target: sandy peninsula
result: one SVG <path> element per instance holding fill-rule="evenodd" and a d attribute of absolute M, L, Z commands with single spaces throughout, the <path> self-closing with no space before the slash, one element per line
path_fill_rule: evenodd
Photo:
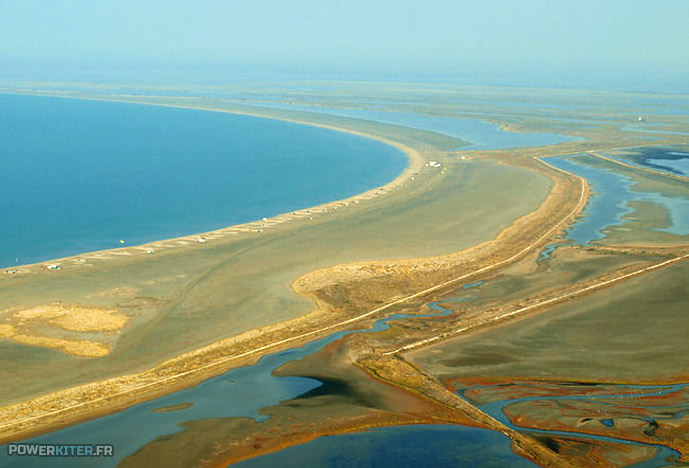
<path fill-rule="evenodd" d="M 11 298 L 0 305 L 10 319 L 2 330 L 12 340 L 18 311 L 46 310 L 41 318 L 56 327 L 72 327 L 72 332 L 117 333 L 92 343 L 107 350 L 100 358 L 81 358 L 49 351 L 29 356 L 25 364 L 40 372 L 42 365 L 66 369 L 65 376 L 46 382 L 18 382 L 21 387 L 11 388 L 1 410 L 0 441 L 16 440 L 86 420 L 192 385 L 231 368 L 255 362 L 262 355 L 298 345 L 338 330 L 364 326 L 388 313 L 409 307 L 421 307 L 424 301 L 458 289 L 463 283 L 506 272 L 532 261 L 540 249 L 562 236 L 562 233 L 581 214 L 591 193 L 585 180 L 550 166 L 541 157 L 620 148 L 620 139 L 604 131 L 587 139 L 551 147 L 465 153 L 457 149 L 457 139 L 382 124 L 356 122 L 351 119 L 320 117 L 310 122 L 303 113 L 215 108 L 209 102 L 168 98 L 163 100 L 115 96 L 85 96 L 93 99 L 116 100 L 245 114 L 325 127 L 379 140 L 408 153 L 411 166 L 390 184 L 345 200 L 206 233 L 19 267 L 16 273 L 0 278 L 0 289 L 13 292 Z M 686 254 L 677 249 L 667 252 L 646 252 L 628 263 L 612 262 L 599 276 L 575 282 L 566 292 L 542 289 L 528 298 L 487 308 L 475 316 L 476 329 L 491 328 L 517 316 L 535 314 L 579 291 L 584 293 L 683 261 Z M 459 324 L 450 320 L 431 336 L 425 328 L 409 329 L 401 335 L 393 327 L 383 342 L 375 342 L 376 353 L 363 344 L 351 355 L 358 365 L 377 378 L 449 404 L 439 387 L 428 388 L 403 368 L 405 361 L 392 357 L 452 338 Z M 517 433 L 511 439 L 531 453 L 531 457 L 553 466 L 568 466 Z M 455 402 L 462 415 L 456 418 L 485 419 L 480 411 Z M 90 330 L 74 330 L 75 312 L 89 315 Z M 181 337 L 179 330 L 191 323 L 199 325 Z M 74 359 L 82 359 L 80 369 L 68 370 Z M 488 426 L 510 432 L 486 419 Z M 58 270 L 46 268 L 46 263 L 60 265 Z M 578 252 L 577 259 L 596 255 Z M 69 352 L 65 346 L 47 346 Z M 142 359 L 141 349 L 151 352 Z"/>

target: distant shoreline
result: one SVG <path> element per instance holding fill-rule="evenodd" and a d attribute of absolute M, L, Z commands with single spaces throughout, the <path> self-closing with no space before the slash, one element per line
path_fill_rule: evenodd
<path fill-rule="evenodd" d="M 385 184 L 348 197 L 310 206 L 291 212 L 285 212 L 269 218 L 258 219 L 244 223 L 230 225 L 209 231 L 198 232 L 177 237 L 165 237 L 140 244 L 130 245 L 117 248 L 87 251 L 63 257 L 47 259 L 35 262 L 2 267 L 3 271 L 15 274 L 23 274 L 41 269 L 47 269 L 47 265 L 59 265 L 59 269 L 65 267 L 65 263 L 81 262 L 81 258 L 86 257 L 102 258 L 109 255 L 124 255 L 143 254 L 173 247 L 165 243 L 180 243 L 203 242 L 232 234 L 260 230 L 267 225 L 272 225 L 303 218 L 305 213 L 317 215 L 350 203 L 358 203 L 397 188 L 423 166 L 424 160 L 417 150 L 398 142 L 365 132 L 307 120 L 270 115 L 258 109 L 254 112 L 216 108 L 212 107 L 153 102 L 134 99 L 119 98 L 111 95 L 101 96 L 78 96 L 55 93 L 3 92 L 0 94 L 71 99 L 76 100 L 133 104 L 221 113 L 274 120 L 335 131 L 376 141 L 395 148 L 407 156 L 407 165 L 398 176 Z"/>

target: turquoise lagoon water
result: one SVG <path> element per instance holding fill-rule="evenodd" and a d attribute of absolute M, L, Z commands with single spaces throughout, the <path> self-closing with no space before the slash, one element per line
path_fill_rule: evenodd
<path fill-rule="evenodd" d="M 0 188 L 0 239 L 0 267 L 29 263 L 118 246 L 120 238 L 129 245 L 200 232 L 254 220 L 351 196 L 391 181 L 407 166 L 407 158 L 400 150 L 376 141 L 340 132 L 274 120 L 196 110 L 32 96 L 0 95 L 0 161 L 4 178 Z"/>
<path fill-rule="evenodd" d="M 689 115 L 689 100 L 685 96 L 666 96 L 658 95 L 658 96 L 638 98 L 634 101 L 634 105 L 638 106 L 638 113 L 646 115 Z"/>
<path fill-rule="evenodd" d="M 550 133 L 516 133 L 502 130 L 499 125 L 481 120 L 470 118 L 453 118 L 433 116 L 409 112 L 398 112 L 370 109 L 354 109 L 332 108 L 317 106 L 261 103 L 260 107 L 271 107 L 285 109 L 303 110 L 311 112 L 322 113 L 373 121 L 402 126 L 443 134 L 471 143 L 461 149 L 478 150 L 486 150 L 550 145 L 580 139 L 572 136 Z"/>

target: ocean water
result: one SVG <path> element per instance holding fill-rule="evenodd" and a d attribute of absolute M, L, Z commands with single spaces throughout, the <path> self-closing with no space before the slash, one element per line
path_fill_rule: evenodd
<path fill-rule="evenodd" d="M 351 196 L 391 181 L 409 164 L 405 155 L 397 149 L 373 140 L 340 132 L 281 121 L 213 112 L 142 105 L 32 96 L 0 95 L 0 163 L 4 180 L 0 187 L 0 267 L 31 263 L 96 250 L 118 247 L 120 238 L 128 245 L 201 232 L 251 221 Z"/>

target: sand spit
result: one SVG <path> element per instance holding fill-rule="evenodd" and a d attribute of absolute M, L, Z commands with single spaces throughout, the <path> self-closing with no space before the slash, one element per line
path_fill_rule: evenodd
<path fill-rule="evenodd" d="M 269 218 L 264 218 L 244 224 L 230 226 L 211 231 L 146 243 L 138 245 L 85 253 L 68 257 L 5 269 L 6 277 L 10 278 L 16 274 L 34 274 L 42 272 L 56 274 L 63 270 L 78 267 L 93 267 L 92 261 L 108 260 L 120 256 L 127 256 L 147 254 L 154 254 L 159 251 L 184 247 L 197 243 L 202 243 L 240 234 L 253 235 L 259 234 L 279 224 L 301 220 L 311 220 L 315 217 L 383 196 L 413 180 L 415 175 L 424 167 L 425 159 L 418 150 L 404 144 L 379 136 L 356 130 L 304 120 L 275 116 L 262 113 L 233 110 L 210 107 L 141 101 L 134 101 L 123 99 L 58 95 L 53 97 L 112 102 L 119 102 L 166 107 L 189 109 L 249 116 L 277 120 L 331 130 L 371 139 L 393 147 L 405 153 L 408 157 L 409 165 L 398 177 L 386 184 L 348 198 L 338 200 L 289 213 L 285 213 Z M 47 95 L 38 92 L 36 95 Z"/>
<path fill-rule="evenodd" d="M 535 160 L 524 160 L 523 164 L 552 178 L 555 183 L 553 190 L 538 210 L 521 218 L 504 230 L 496 239 L 459 253 L 444 256 L 418 259 L 361 263 L 339 266 L 305 275 L 293 284 L 293 290 L 314 300 L 318 310 L 292 320 L 249 331 L 173 358 L 143 372 L 113 378 L 58 391 L 32 400 L 0 408 L 0 440 L 9 440 L 95 416 L 190 385 L 235 366 L 252 362 L 264 354 L 288 348 L 354 325 L 361 326 L 363 321 L 383 314 L 396 305 L 434 291 L 451 283 L 517 260 L 561 232 L 583 208 L 589 190 L 584 180 L 555 170 L 548 165 Z M 343 298 L 331 287 L 337 283 L 361 294 Z"/>
<path fill-rule="evenodd" d="M 493 240 L 485 242 L 463 251 L 441 256 L 424 258 L 352 263 L 314 271 L 296 280 L 292 287 L 299 294 L 337 304 L 348 302 L 360 307 L 365 304 L 368 308 L 381 301 L 404 297 L 413 290 L 428 293 L 475 275 L 506 265 L 520 258 L 533 249 L 545 244 L 550 238 L 560 233 L 583 209 L 589 197 L 589 187 L 585 180 L 568 174 L 564 177 L 555 176 L 565 173 L 538 159 L 539 162 L 527 163 L 529 169 L 543 173 L 554 179 L 556 183 L 547 199 L 538 210 L 519 219 L 503 231 Z M 404 289 L 394 282 L 392 278 L 403 279 Z M 343 290 L 342 284 L 349 284 L 350 288 Z M 362 292 L 368 297 L 354 297 Z M 365 287 L 371 284 L 375 287 Z"/>
<path fill-rule="evenodd" d="M 253 362 L 262 355 L 315 339 L 337 329 L 365 325 L 366 321 L 386 314 L 398 305 L 474 278 L 483 272 L 493 272 L 529 254 L 555 237 L 578 215 L 588 196 L 588 186 L 571 175 L 557 174 L 554 168 L 540 167 L 538 162 L 522 160 L 529 169 L 546 172 L 556 182 L 552 193 L 537 211 L 520 219 L 506 229 L 494 240 L 455 254 L 420 259 L 353 263 L 316 271 L 303 276 L 294 283 L 294 289 L 315 301 L 318 310 L 297 319 L 253 330 L 176 357 L 144 372 L 118 377 L 67 389 L 0 409 L 0 440 L 11 440 L 102 415 L 120 408 L 187 386 L 238 365 Z M 404 359 L 394 355 L 374 355 L 367 366 L 380 369 L 379 376 L 400 387 L 413 390 L 418 383 L 420 391 L 444 401 L 449 396 L 431 385 L 423 386 L 423 373 L 404 365 Z M 348 206 L 344 200 L 339 206 L 336 201 L 320 212 L 309 209 L 287 215 L 181 239 L 186 244 L 217 239 L 226 236 L 255 236 L 277 223 L 297 220 L 306 223 L 315 215 L 325 215 L 328 211 Z M 157 253 L 157 249 L 176 248 L 174 239 L 120 250 L 136 255 Z M 534 440 L 515 433 L 511 438 L 517 446 L 528 452 Z M 545 451 L 539 461 L 545 466 L 568 466 Z M 64 263 L 67 270 L 85 263 L 81 256 Z M 409 387 L 394 376 L 397 361 L 401 362 L 400 375 L 409 379 Z M 106 251 L 91 255 L 95 261 L 113 257 Z M 13 327 L 0 325 L 0 335 L 16 333 Z M 486 417 L 480 411 L 472 416 L 477 420 Z M 374 190 L 371 197 L 382 195 L 386 191 Z M 44 274 L 64 274 L 53 271 L 43 273 L 39 265 L 37 272 Z M 476 408 L 467 404 L 464 411 L 473 412 Z M 447 400 L 446 405 L 457 406 L 458 402 Z"/>
<path fill-rule="evenodd" d="M 412 180 L 423 164 L 420 154 L 414 149 L 378 138 L 373 138 L 394 146 L 403 151 L 409 156 L 410 166 L 396 179 L 385 185 L 354 196 L 301 210 L 239 225 L 234 225 L 212 231 L 175 238 L 151 242 L 134 246 L 86 253 L 69 257 L 15 267 L 6 270 L 5 279 L 10 280 L 14 275 L 35 274 L 59 274 L 66 270 L 92 267 L 96 263 L 100 263 L 120 256 L 151 255 L 161 252 L 222 239 L 232 236 L 254 236 L 283 223 L 311 221 L 316 217 L 323 216 L 389 194 L 394 190 L 404 185 L 408 180 Z M 4 278 L 0 276 L 0 281 Z"/>
<path fill-rule="evenodd" d="M 575 465 L 556 454 L 530 437 L 508 427 L 469 403 L 455 394 L 437 380 L 402 358 L 376 355 L 361 357 L 357 364 L 377 379 L 387 383 L 419 393 L 447 407 L 452 408 L 469 418 L 485 426 L 501 432 L 510 438 L 517 453 L 535 461 L 541 466 L 552 467 L 573 468 Z"/>
<path fill-rule="evenodd" d="M 16 334 L 9 337 L 14 341 L 23 344 L 54 349 L 79 357 L 95 358 L 107 355 L 111 350 L 102 343 L 85 340 L 73 340 L 31 335 Z"/>

